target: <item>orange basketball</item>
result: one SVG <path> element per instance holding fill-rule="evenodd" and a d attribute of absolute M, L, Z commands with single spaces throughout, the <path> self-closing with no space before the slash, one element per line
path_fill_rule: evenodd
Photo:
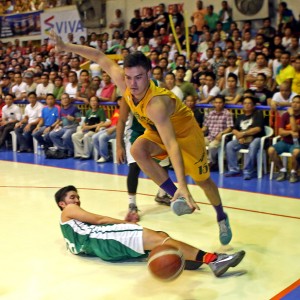
<path fill-rule="evenodd" d="M 165 281 L 170 281 L 176 279 L 180 275 L 183 270 L 185 265 L 185 261 L 182 252 L 178 249 L 172 246 L 166 245 L 162 245 L 153 249 L 150 253 L 148 260 L 148 268 L 151 274 L 156 278 Z"/>

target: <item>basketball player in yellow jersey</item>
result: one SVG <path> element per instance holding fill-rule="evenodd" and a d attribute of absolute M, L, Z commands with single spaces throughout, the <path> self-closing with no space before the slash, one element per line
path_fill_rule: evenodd
<path fill-rule="evenodd" d="M 109 74 L 124 96 L 120 109 L 120 116 L 117 128 L 117 140 L 118 162 L 125 162 L 125 152 L 122 137 L 130 108 L 138 120 L 146 129 L 144 134 L 137 139 L 132 146 L 131 151 L 132 155 L 140 167 L 152 180 L 173 197 L 171 206 L 176 214 L 192 213 L 195 209 L 199 209 L 188 189 L 185 177 L 186 173 L 191 175 L 197 185 L 201 187 L 216 211 L 220 232 L 220 240 L 223 245 L 228 244 L 232 237 L 228 216 L 224 212 L 217 186 L 212 180 L 208 168 L 203 134 L 196 122 L 190 109 L 184 106 L 178 98 L 170 92 L 154 86 L 151 82 L 151 64 L 149 59 L 140 52 L 129 54 L 124 60 L 124 70 L 97 49 L 85 46 L 73 44 L 66 44 L 52 31 L 49 36 L 56 42 L 56 50 L 76 53 L 97 63 Z M 173 183 L 164 169 L 151 158 L 156 157 L 164 157 L 167 154 L 170 158 L 178 181 L 178 189 Z"/>

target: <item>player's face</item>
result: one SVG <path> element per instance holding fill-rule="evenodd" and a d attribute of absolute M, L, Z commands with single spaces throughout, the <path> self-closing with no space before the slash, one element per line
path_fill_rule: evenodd
<path fill-rule="evenodd" d="M 79 206 L 80 206 L 80 198 L 77 192 L 73 191 L 69 191 L 66 195 L 64 199 L 64 200 L 59 202 L 59 205 L 63 208 L 70 204 L 75 204 Z"/>
<path fill-rule="evenodd" d="M 129 88 L 131 93 L 136 99 L 141 100 L 142 98 L 145 94 L 149 86 L 149 82 L 151 73 L 146 71 L 143 67 L 137 66 L 138 67 L 125 68 L 125 82 L 127 87 Z"/>

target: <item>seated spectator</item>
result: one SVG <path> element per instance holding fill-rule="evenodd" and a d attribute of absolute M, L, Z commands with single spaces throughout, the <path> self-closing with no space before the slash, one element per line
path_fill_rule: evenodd
<path fill-rule="evenodd" d="M 152 71 L 152 80 L 155 82 L 156 86 L 164 87 L 163 78 L 163 72 L 161 67 L 157 66 L 153 68 L 152 67 L 151 73 Z"/>
<path fill-rule="evenodd" d="M 22 100 L 26 98 L 26 83 L 22 81 L 22 77 L 21 72 L 15 72 L 14 77 L 14 82 L 12 86 L 11 87 L 10 94 L 14 95 L 14 100 Z"/>
<path fill-rule="evenodd" d="M 148 54 L 146 53 L 150 52 L 150 48 L 145 37 L 140 37 L 139 40 L 139 45 L 137 49 L 139 51 L 143 52 L 144 54 Z"/>
<path fill-rule="evenodd" d="M 15 124 L 15 128 L 14 130 L 16 134 L 17 138 L 17 142 L 19 146 L 18 152 L 33 152 L 33 148 L 32 133 L 36 127 L 39 121 L 43 107 L 41 103 L 37 101 L 37 96 L 35 92 L 28 93 L 28 97 L 29 104 L 26 105 L 25 110 L 25 114 L 23 119 Z"/>
<path fill-rule="evenodd" d="M 101 158 L 96 161 L 99 163 L 104 163 L 110 160 L 111 158 L 110 153 L 109 155 L 108 143 L 110 139 L 115 139 L 116 137 L 116 128 L 119 117 L 119 107 L 121 99 L 121 97 L 119 97 L 117 101 L 118 102 L 118 106 L 115 110 L 109 122 L 105 122 L 105 125 L 106 129 L 103 129 L 104 124 L 101 124 L 96 127 L 96 133 L 92 137 L 94 147 L 96 148 L 100 157 Z"/>
<path fill-rule="evenodd" d="M 61 109 L 59 115 L 59 120 L 56 124 L 54 128 L 50 133 L 50 137 L 51 141 L 56 149 L 65 153 L 69 157 L 74 157 L 74 147 L 72 141 L 72 135 L 75 131 L 81 120 L 81 113 L 78 108 L 71 103 L 71 99 L 67 93 L 64 93 L 61 98 Z"/>
<path fill-rule="evenodd" d="M 183 94 L 183 98 L 184 98 L 188 95 L 193 95 L 191 96 L 197 97 L 197 93 L 192 83 L 188 82 L 184 80 L 186 69 L 184 66 L 180 66 L 176 67 L 176 72 L 175 76 L 176 80 L 176 84 L 181 90 Z"/>
<path fill-rule="evenodd" d="M 287 27 L 284 30 L 284 34 L 282 38 L 282 44 L 285 48 L 289 48 L 291 46 L 292 34 L 291 28 Z"/>
<path fill-rule="evenodd" d="M 221 95 L 224 96 L 226 104 L 240 104 L 240 103 L 244 90 L 242 87 L 238 87 L 237 84 L 238 77 L 233 73 L 229 73 L 228 77 L 227 78 L 227 88 L 226 88 L 221 91 Z"/>
<path fill-rule="evenodd" d="M 77 87 L 76 100 L 81 101 L 86 104 L 89 104 L 89 100 L 88 100 L 90 97 L 95 95 L 95 93 L 94 89 L 91 88 L 90 81 L 89 72 L 86 70 L 81 70 L 79 79 L 79 83 Z"/>
<path fill-rule="evenodd" d="M 10 77 L 8 75 L 4 74 L 2 78 L 1 86 L 2 94 L 3 95 L 5 96 L 6 95 L 10 93 L 13 82 L 12 84 Z"/>
<path fill-rule="evenodd" d="M 58 76 L 57 76 L 54 81 L 54 87 L 53 94 L 56 100 L 61 100 L 61 97 L 64 92 L 65 88 L 63 85 L 63 81 L 62 77 Z"/>
<path fill-rule="evenodd" d="M 243 61 L 247 61 L 248 59 L 248 52 L 242 49 L 242 41 L 239 39 L 234 42 L 234 50 L 237 55 L 238 59 Z"/>
<path fill-rule="evenodd" d="M 13 5 L 11 0 L 7 0 L 6 3 L 6 4 L 4 8 L 4 13 L 6 14 L 10 14 L 14 13 L 14 5 Z"/>
<path fill-rule="evenodd" d="M 5 104 L 2 109 L 2 115 L 0 129 L 0 148 L 4 146 L 5 142 L 9 139 L 10 133 L 14 128 L 16 123 L 21 121 L 21 116 L 22 118 L 20 107 L 12 102 L 14 101 L 13 95 L 9 94 L 8 93 L 5 97 Z"/>
<path fill-rule="evenodd" d="M 248 30 L 244 32 L 243 36 L 242 47 L 241 49 L 245 51 L 249 52 L 255 47 L 256 43 L 257 42 L 253 39 L 252 38 L 250 30 Z"/>
<path fill-rule="evenodd" d="M 228 110 L 224 108 L 225 104 L 225 99 L 222 95 L 217 95 L 213 101 L 214 109 L 209 112 L 205 117 L 204 122 L 202 129 L 205 136 L 205 143 L 208 147 L 209 159 L 209 164 L 211 172 L 218 169 L 217 159 L 218 149 L 221 144 L 222 135 L 226 134 L 231 132 L 233 127 L 233 119 L 232 115 Z"/>
<path fill-rule="evenodd" d="M 34 81 L 34 73 L 30 71 L 28 71 L 24 73 L 24 80 L 26 84 L 26 96 L 31 92 L 36 92 L 37 85 Z"/>
<path fill-rule="evenodd" d="M 37 85 L 36 90 L 37 99 L 40 100 L 45 100 L 47 94 L 53 94 L 54 88 L 54 84 L 49 82 L 49 75 L 44 73 L 44 74 L 41 75 L 41 83 Z"/>
<path fill-rule="evenodd" d="M 243 114 L 238 116 L 235 122 L 234 128 L 232 132 L 236 138 L 228 143 L 227 142 L 226 149 L 226 155 L 228 166 L 228 172 L 224 175 L 227 177 L 240 176 L 241 174 L 240 168 L 238 164 L 238 151 L 241 149 L 248 149 L 249 151 L 246 157 L 243 173 L 244 173 L 244 180 L 249 180 L 255 176 L 256 160 L 257 154 L 259 150 L 261 137 L 264 135 L 264 119 L 262 111 L 255 110 L 256 99 L 248 96 L 243 98 Z"/>
<path fill-rule="evenodd" d="M 273 83 L 271 87 L 272 91 L 276 86 L 275 79 L 277 74 L 277 70 L 281 65 L 280 58 L 283 52 L 281 48 L 275 48 L 273 52 L 274 54 L 274 56 L 272 60 L 269 65 L 269 66 L 272 71 L 272 79 Z"/>
<path fill-rule="evenodd" d="M 176 67 L 175 65 L 175 70 L 173 72 L 175 75 L 176 77 L 177 67 L 182 66 L 184 66 L 185 68 L 185 75 L 183 80 L 189 82 L 191 82 L 192 75 L 192 71 L 191 70 L 186 68 L 186 58 L 184 55 L 180 54 L 176 57 L 175 61 Z"/>
<path fill-rule="evenodd" d="M 222 48 L 218 47 L 215 47 L 214 50 L 214 60 L 212 64 L 211 65 L 212 71 L 216 74 L 219 66 L 224 64 L 225 63 L 225 59 L 223 55 L 223 51 Z"/>
<path fill-rule="evenodd" d="M 289 52 L 285 51 L 281 54 L 280 60 L 281 64 L 276 71 L 276 82 L 277 86 L 281 85 L 284 82 L 288 82 L 286 83 L 292 84 L 292 81 L 295 75 L 295 70 L 293 66 L 291 64 L 291 56 Z"/>
<path fill-rule="evenodd" d="M 216 86 L 222 91 L 225 87 L 225 74 L 226 66 L 224 65 L 220 65 L 217 70 L 216 75 L 217 73 L 216 80 Z"/>
<path fill-rule="evenodd" d="M 196 100 L 193 96 L 189 95 L 184 100 L 185 105 L 191 109 L 193 111 L 195 119 L 201 128 L 203 124 L 204 115 L 196 106 Z"/>
<path fill-rule="evenodd" d="M 295 75 L 293 79 L 292 86 L 292 91 L 297 94 L 300 95 L 300 54 L 296 59 L 294 65 L 295 71 Z"/>
<path fill-rule="evenodd" d="M 176 87 L 175 80 L 175 76 L 174 74 L 170 72 L 165 77 L 165 82 L 164 80 L 165 86 L 165 88 L 171 91 L 181 100 L 183 100 L 183 93 L 181 89 L 177 86 Z M 193 95 L 192 97 L 194 97 Z"/>
<path fill-rule="evenodd" d="M 105 125 L 106 120 L 106 116 L 104 111 L 99 105 L 99 99 L 95 96 L 90 97 L 90 109 L 86 112 L 86 116 L 84 122 L 81 126 L 77 128 L 77 132 L 72 134 L 72 139 L 74 146 L 74 158 L 79 158 L 83 160 L 88 159 L 91 157 L 93 150 L 92 136 L 95 134 L 96 128 L 98 128 Z"/>
<path fill-rule="evenodd" d="M 262 50 L 264 46 L 265 42 L 264 36 L 261 34 L 257 34 L 255 38 L 256 45 L 250 50 L 256 52 L 256 54 L 261 53 L 262 53 Z"/>
<path fill-rule="evenodd" d="M 203 88 L 200 101 L 197 103 L 208 103 L 212 101 L 220 92 L 220 89 L 215 85 L 216 83 L 216 75 L 212 72 L 207 72 L 205 76 L 205 79 L 206 83 Z"/>
<path fill-rule="evenodd" d="M 68 65 L 63 65 L 61 68 L 61 74 L 60 74 L 63 79 L 63 82 L 64 86 L 68 84 L 70 82 L 69 79 L 69 73 L 71 69 L 72 68 Z M 76 79 L 77 79 L 77 75 L 76 75 Z M 76 74 L 76 71 L 75 73 Z"/>
<path fill-rule="evenodd" d="M 275 166 L 279 169 L 279 173 L 276 179 L 278 181 L 285 181 L 287 178 L 287 169 L 283 165 L 279 155 L 284 152 L 292 153 L 292 164 L 289 182 L 294 183 L 300 180 L 297 174 L 299 168 L 298 164 L 298 160 L 300 152 L 299 142 L 300 130 L 299 132 L 300 118 L 300 95 L 293 96 L 291 107 L 289 107 L 287 112 L 282 115 L 281 122 L 279 130 L 279 135 L 281 136 L 281 140 L 274 145 L 268 148 L 268 152 L 270 160 L 274 162 Z"/>
<path fill-rule="evenodd" d="M 273 93 L 267 88 L 267 78 L 265 74 L 263 73 L 258 73 L 257 76 L 255 83 L 254 95 L 258 100 L 258 105 L 269 106 L 271 105 Z"/>
<path fill-rule="evenodd" d="M 239 60 L 239 64 L 238 61 L 237 56 L 235 52 L 234 51 L 230 51 L 227 56 L 228 66 L 225 71 L 225 86 L 227 89 L 227 78 L 229 74 L 229 73 L 233 73 L 237 75 L 238 77 L 238 81 L 237 86 L 241 86 L 242 85 L 244 81 L 244 77 L 243 66 L 242 61 Z"/>
<path fill-rule="evenodd" d="M 68 82 L 65 87 L 64 93 L 67 93 L 71 99 L 75 99 L 76 97 L 77 92 L 78 88 L 78 80 L 76 72 L 72 71 L 71 70 L 68 74 Z"/>
<path fill-rule="evenodd" d="M 271 26 L 271 19 L 269 18 L 265 18 L 263 21 L 263 26 L 260 30 L 260 33 L 264 35 L 267 40 L 268 43 L 270 44 L 272 41 L 276 33 L 276 29 L 275 28 Z"/>
<path fill-rule="evenodd" d="M 290 45 L 287 49 L 287 51 L 291 53 L 291 60 L 294 61 L 297 57 L 298 56 L 300 55 L 300 47 L 299 40 L 297 36 L 292 36 L 291 40 L 291 44 Z"/>
<path fill-rule="evenodd" d="M 71 71 L 75 71 L 77 75 L 77 78 L 80 78 L 81 71 L 80 64 L 80 60 L 78 56 L 74 57 L 71 60 L 70 67 L 71 65 Z"/>
<path fill-rule="evenodd" d="M 53 146 L 49 135 L 50 133 L 55 127 L 59 118 L 59 111 L 57 107 L 55 105 L 55 98 L 53 94 L 47 94 L 46 99 L 46 105 L 42 110 L 41 117 L 35 129 L 33 130 L 32 135 L 38 142 L 38 143 L 46 149 L 52 146 Z"/>
<path fill-rule="evenodd" d="M 291 106 L 292 100 L 296 94 L 292 92 L 290 83 L 284 82 L 280 85 L 279 90 L 279 92 L 277 92 L 273 95 L 271 103 L 271 107 L 273 110 L 277 110 L 277 107 L 284 107 Z"/>
<path fill-rule="evenodd" d="M 107 73 L 103 71 L 102 74 L 102 82 L 104 85 L 97 90 L 96 95 L 98 97 L 101 102 L 114 102 L 116 99 L 116 86 L 111 82 L 111 78 Z"/>
<path fill-rule="evenodd" d="M 247 79 L 247 74 L 249 73 L 252 68 L 256 66 L 256 53 L 254 51 L 250 51 L 248 55 L 248 59 L 245 63 L 244 61 L 243 68 L 244 73 L 246 76 Z"/>
<path fill-rule="evenodd" d="M 271 81 L 272 77 L 272 72 L 270 68 L 268 66 L 266 56 L 262 53 L 258 53 L 256 56 L 256 62 L 255 66 L 252 67 L 249 72 L 245 78 L 245 85 L 247 88 L 251 88 L 255 87 L 255 83 L 257 76 L 259 73 L 263 73 L 266 75 L 267 79 L 267 84 L 270 88 L 272 85 Z"/>

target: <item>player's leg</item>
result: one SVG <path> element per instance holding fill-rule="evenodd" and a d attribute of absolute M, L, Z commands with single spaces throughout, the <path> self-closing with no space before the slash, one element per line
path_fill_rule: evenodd
<path fill-rule="evenodd" d="M 133 157 L 140 167 L 142 171 L 154 181 L 158 185 L 173 197 L 177 188 L 176 187 L 169 177 L 167 172 L 158 164 L 151 158 L 165 152 L 155 143 L 147 139 L 143 138 L 138 138 L 132 146 L 131 153 Z"/>
<path fill-rule="evenodd" d="M 231 228 L 229 223 L 229 219 L 227 215 L 224 211 L 221 199 L 218 188 L 210 176 L 209 178 L 203 181 L 197 181 L 196 184 L 200 186 L 203 190 L 208 199 L 213 206 L 215 210 L 217 215 L 217 219 L 219 226 L 219 231 L 220 229 L 219 236 L 220 240 L 223 245 L 227 244 L 231 241 L 232 237 L 232 233 Z"/>
<path fill-rule="evenodd" d="M 185 259 L 187 263 L 188 269 L 196 269 L 200 267 L 203 263 L 208 264 L 216 276 L 220 276 L 226 272 L 229 267 L 236 267 L 243 258 L 246 252 L 242 251 L 232 254 L 220 254 L 208 252 L 202 250 L 180 241 L 171 238 L 167 233 L 163 232 L 158 232 L 145 228 L 143 230 L 143 238 L 144 250 L 151 250 L 158 246 L 163 244 L 172 246 L 178 249 L 182 252 Z"/>
<path fill-rule="evenodd" d="M 129 209 L 127 214 L 125 218 L 125 221 L 132 222 L 138 222 L 140 219 L 138 213 L 138 209 L 136 203 L 136 197 L 138 182 L 138 178 L 140 173 L 140 169 L 137 163 L 133 162 L 129 164 L 129 171 L 127 177 L 127 186 L 129 205 Z"/>
<path fill-rule="evenodd" d="M 160 188 L 159 189 L 156 196 L 155 195 L 155 200 L 157 203 L 165 205 L 170 206 L 172 197 L 167 193 L 166 193 L 164 189 Z M 160 166 L 164 168 L 164 170 L 168 173 L 169 168 L 170 166 L 170 162 L 169 157 L 166 157 L 166 158 L 160 161 L 159 164 Z"/>

